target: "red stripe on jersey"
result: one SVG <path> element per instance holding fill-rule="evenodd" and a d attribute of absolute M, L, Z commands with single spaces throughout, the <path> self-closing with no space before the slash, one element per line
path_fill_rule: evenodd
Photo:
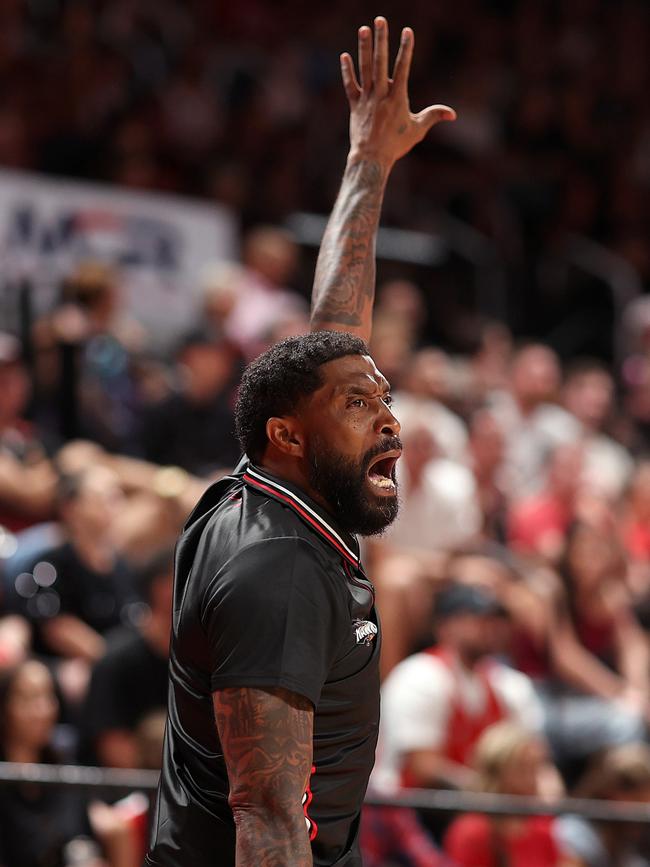
<path fill-rule="evenodd" d="M 314 840 L 318 833 L 318 826 L 308 814 L 308 809 L 313 799 L 313 794 L 311 790 L 311 776 L 315 773 L 316 769 L 313 765 L 310 772 L 310 776 L 306 790 L 303 796 L 303 810 L 309 832 L 309 838 L 310 842 Z"/>

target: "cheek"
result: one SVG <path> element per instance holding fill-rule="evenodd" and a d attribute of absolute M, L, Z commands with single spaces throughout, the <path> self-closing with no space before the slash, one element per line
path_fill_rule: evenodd
<path fill-rule="evenodd" d="M 372 446 L 367 431 L 367 427 L 362 420 L 352 416 L 343 422 L 337 421 L 325 420 L 311 439 L 311 451 L 316 453 L 323 452 L 340 455 L 343 459 L 360 462 L 366 451 Z"/>

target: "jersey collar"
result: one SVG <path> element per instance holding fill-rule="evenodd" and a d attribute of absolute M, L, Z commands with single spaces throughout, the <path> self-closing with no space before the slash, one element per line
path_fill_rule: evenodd
<path fill-rule="evenodd" d="M 335 527 L 331 516 L 301 490 L 287 481 L 271 475 L 265 470 L 249 463 L 243 475 L 243 479 L 248 486 L 275 499 L 296 511 L 303 521 L 319 534 L 342 556 L 356 568 L 360 568 L 359 544 L 355 536 Z"/>

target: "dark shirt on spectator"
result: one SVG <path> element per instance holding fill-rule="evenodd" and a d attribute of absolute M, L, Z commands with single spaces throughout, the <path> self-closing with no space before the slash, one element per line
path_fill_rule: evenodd
<path fill-rule="evenodd" d="M 0 863 L 5 867 L 65 867 L 64 848 L 72 838 L 89 833 L 81 795 L 73 789 L 42 786 L 35 784 L 21 784 L 0 786 Z"/>
<path fill-rule="evenodd" d="M 93 670 L 83 718 L 85 733 L 84 757 L 91 761 L 97 760 L 94 754 L 97 741 L 105 732 L 117 730 L 133 732 L 141 719 L 149 713 L 158 709 L 166 709 L 168 682 L 168 660 L 155 651 L 138 630 L 131 628 L 123 628 L 110 635 L 106 654 L 98 661 Z"/>
<path fill-rule="evenodd" d="M 157 463 L 177 465 L 189 472 L 199 475 L 205 475 L 217 469 L 234 467 L 239 459 L 241 451 L 234 435 L 234 420 L 232 411 L 226 395 L 216 397 L 207 404 L 192 404 L 184 395 L 176 394 L 150 409 L 144 424 L 143 443 L 146 458 Z"/>
<path fill-rule="evenodd" d="M 72 545 L 67 542 L 62 545 L 39 554 L 38 559 L 26 572 L 34 576 L 32 588 L 27 588 L 24 612 L 30 621 L 38 623 L 63 614 L 76 616 L 101 635 L 129 620 L 129 606 L 137 600 L 132 575 L 125 561 L 119 557 L 115 559 L 112 569 L 107 572 L 97 572 L 82 562 Z M 37 650 L 42 652 L 45 648 L 37 646 L 42 641 L 36 631 Z"/>

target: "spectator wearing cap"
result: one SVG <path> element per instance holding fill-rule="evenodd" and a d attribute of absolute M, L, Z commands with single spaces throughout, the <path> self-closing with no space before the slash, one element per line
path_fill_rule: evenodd
<path fill-rule="evenodd" d="M 110 635 L 107 652 L 93 667 L 83 718 L 84 738 L 88 752 L 87 759 L 105 766 L 133 768 L 142 766 L 138 736 L 138 729 L 142 722 L 156 712 L 166 713 L 168 682 L 168 651 L 171 625 L 173 564 L 172 553 L 166 551 L 155 557 L 141 573 L 140 589 L 147 608 L 134 627 L 124 626 Z"/>
<path fill-rule="evenodd" d="M 23 361 L 21 343 L 11 334 L 0 332 L 0 525 L 12 531 L 20 530 L 37 521 L 49 517 L 53 511 L 56 477 L 49 460 L 32 424 L 25 418 L 24 414 L 31 395 L 31 382 Z"/>
<path fill-rule="evenodd" d="M 220 469 L 232 467 L 239 459 L 240 451 L 234 435 L 234 419 L 232 409 L 234 390 L 240 368 L 236 351 L 230 343 L 207 330 L 198 330 L 185 335 L 178 348 L 176 358 L 179 383 L 178 390 L 147 411 L 143 428 L 143 441 L 145 456 L 155 463 L 176 465 L 191 473 L 206 475 Z"/>
<path fill-rule="evenodd" d="M 384 683 L 382 698 L 382 721 L 377 762 L 372 782 L 378 789 L 391 791 L 400 786 L 432 787 L 443 786 L 465 788 L 475 783 L 476 775 L 470 768 L 472 752 L 483 730 L 503 719 L 512 719 L 533 732 L 542 726 L 541 708 L 528 678 L 494 658 L 506 620 L 503 609 L 496 598 L 486 590 L 468 585 L 453 584 L 439 593 L 435 607 L 437 642 L 433 647 L 409 657 L 396 666 Z"/>

